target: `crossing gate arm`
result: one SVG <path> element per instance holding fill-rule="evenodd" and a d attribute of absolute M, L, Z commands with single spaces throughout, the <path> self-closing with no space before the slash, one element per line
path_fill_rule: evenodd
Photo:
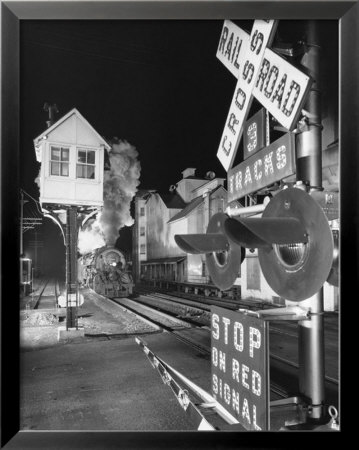
<path fill-rule="evenodd" d="M 159 373 L 163 382 L 171 388 L 180 405 L 192 421 L 196 424 L 197 430 L 215 430 L 215 427 L 210 424 L 204 417 L 204 416 L 190 398 L 187 390 L 182 388 L 173 378 L 166 369 L 166 365 L 149 349 L 141 339 L 135 338 L 137 344 L 141 346 L 151 364 Z"/>
<path fill-rule="evenodd" d="M 226 411 L 211 395 L 184 376 L 162 360 L 153 353 L 142 340 L 136 337 L 136 343 L 141 346 L 151 364 L 159 373 L 163 382 L 171 388 L 181 406 L 193 422 L 196 423 L 197 430 L 205 430 L 228 429 L 228 425 L 238 425 L 239 423 L 237 419 Z M 225 424 L 219 428 L 210 423 L 205 417 L 209 413 L 218 421 Z M 191 398 L 188 391 L 191 391 L 192 395 L 200 399 L 200 403 L 195 403 Z"/>
<path fill-rule="evenodd" d="M 311 319 L 310 310 L 299 306 L 286 306 L 286 307 L 255 311 L 239 308 L 238 311 L 248 315 L 257 317 L 267 321 L 298 321 L 309 320 Z"/>

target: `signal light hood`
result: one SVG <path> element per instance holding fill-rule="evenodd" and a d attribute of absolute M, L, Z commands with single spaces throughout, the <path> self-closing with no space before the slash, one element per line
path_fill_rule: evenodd
<path fill-rule="evenodd" d="M 179 235 L 175 235 L 175 240 L 177 244 L 181 249 L 187 253 L 194 254 L 198 254 L 215 252 L 227 250 L 229 245 L 227 238 L 223 234 L 215 233 L 209 233 L 205 234 L 197 234 Z"/>
<path fill-rule="evenodd" d="M 276 244 L 308 243 L 308 238 L 306 232 L 300 221 L 298 219 L 290 217 L 265 217 L 263 218 L 230 218 L 225 221 L 224 226 L 224 232 L 229 239 L 246 248 L 264 248 Z"/>

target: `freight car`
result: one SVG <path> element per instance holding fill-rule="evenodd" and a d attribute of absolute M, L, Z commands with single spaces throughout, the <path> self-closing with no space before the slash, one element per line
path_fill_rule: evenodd
<path fill-rule="evenodd" d="M 155 261 L 145 261 L 141 262 L 141 267 L 140 284 L 145 287 L 154 287 L 157 289 L 171 290 L 208 296 L 238 298 L 241 296 L 240 274 L 240 266 L 238 270 L 237 278 L 232 286 L 228 289 L 221 289 L 215 285 L 212 278 L 209 273 L 205 258 L 201 258 L 201 255 L 190 255 L 185 257 L 170 257 Z M 218 253 L 217 257 L 221 262 L 225 256 Z"/>
<path fill-rule="evenodd" d="M 128 264 L 124 255 L 121 251 L 114 247 L 110 246 L 105 246 L 83 256 L 78 259 L 78 270 L 79 282 L 88 287 L 91 287 L 96 293 L 112 297 L 125 297 L 133 293 L 133 282 L 132 275 L 127 269 Z"/>

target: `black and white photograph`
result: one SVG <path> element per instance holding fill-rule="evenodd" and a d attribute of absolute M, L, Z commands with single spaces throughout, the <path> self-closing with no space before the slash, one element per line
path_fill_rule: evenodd
<path fill-rule="evenodd" d="M 341 249 L 353 235 L 348 230 L 346 211 L 357 195 L 357 175 L 345 176 L 355 170 L 356 156 L 349 162 L 350 151 L 355 152 L 355 125 L 358 76 L 349 58 L 358 43 L 349 30 L 359 21 L 356 2 L 350 15 L 339 1 L 313 14 L 308 1 L 301 14 L 282 13 L 279 1 L 275 11 L 266 6 L 250 14 L 235 0 L 229 9 L 200 9 L 171 9 L 176 2 L 138 2 L 133 12 L 126 2 L 109 2 L 123 7 L 105 17 L 102 2 L 93 2 L 85 13 L 84 2 L 52 2 L 2 2 L 2 325 L 2 399 L 9 407 L 8 419 L 13 424 L 1 435 L 6 448 L 107 448 L 108 432 L 131 432 L 140 448 L 172 448 L 160 438 L 176 440 L 189 435 L 194 438 L 185 448 L 214 448 L 218 436 L 249 436 L 266 446 L 263 436 L 291 439 L 316 432 L 330 432 L 333 437 L 342 431 L 341 326 L 344 269 Z M 16 361 L 12 368 L 18 396 L 14 402 L 5 385 L 9 361 L 3 352 L 10 340 Z M 83 440 L 101 433 L 102 443 L 83 444 Z M 145 441 L 159 431 L 159 446 Z M 150 14 L 145 4 L 157 3 Z M 349 223 L 357 210 L 350 208 Z"/>

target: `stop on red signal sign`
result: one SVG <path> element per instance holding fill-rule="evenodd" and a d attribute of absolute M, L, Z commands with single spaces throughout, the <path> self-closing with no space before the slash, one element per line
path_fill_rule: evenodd
<path fill-rule="evenodd" d="M 262 319 L 237 311 L 233 311 L 213 306 L 211 310 L 211 342 L 212 394 L 220 404 L 242 424 L 247 430 L 268 430 L 270 425 L 269 420 L 269 369 L 268 330 L 267 323 Z"/>

